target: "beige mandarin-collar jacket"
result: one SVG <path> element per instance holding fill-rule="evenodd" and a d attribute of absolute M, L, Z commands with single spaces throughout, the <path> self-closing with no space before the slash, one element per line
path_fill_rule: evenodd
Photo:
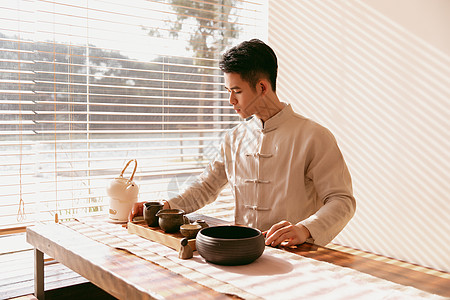
<path fill-rule="evenodd" d="M 216 157 L 199 177 L 197 181 L 179 196 L 169 200 L 171 208 L 180 208 L 190 213 L 215 200 L 226 183 L 230 184 L 235 200 L 235 223 L 266 230 L 279 221 L 286 220 L 295 224 L 299 222 L 309 229 L 314 244 L 324 245 L 330 242 L 344 227 L 354 214 L 356 205 L 352 192 L 351 177 L 334 137 L 326 128 L 297 114 L 287 105 L 284 109 L 264 123 L 255 117 L 236 126 L 226 134 Z"/>

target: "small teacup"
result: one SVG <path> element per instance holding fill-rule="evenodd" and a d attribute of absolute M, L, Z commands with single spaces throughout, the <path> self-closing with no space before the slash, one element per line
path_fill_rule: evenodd
<path fill-rule="evenodd" d="M 191 239 L 195 238 L 197 234 L 202 228 L 203 227 L 199 224 L 184 224 L 180 226 L 180 231 L 182 235 L 189 239 Z"/>
<path fill-rule="evenodd" d="M 164 203 L 161 201 L 150 201 L 152 202 L 148 202 L 144 203 L 143 210 L 144 219 L 149 227 L 157 227 L 159 222 L 158 223 L 159 219 L 156 214 L 162 209 L 163 209 Z"/>
<path fill-rule="evenodd" d="M 207 221 L 200 219 L 198 220 L 197 220 L 192 224 L 197 224 L 201 226 L 201 228 L 206 228 L 210 226 L 205 222 Z"/>

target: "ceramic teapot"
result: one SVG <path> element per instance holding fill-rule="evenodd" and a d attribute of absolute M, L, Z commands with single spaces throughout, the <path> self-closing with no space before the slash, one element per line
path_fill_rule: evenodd
<path fill-rule="evenodd" d="M 109 197 L 109 217 L 112 221 L 121 222 L 127 222 L 129 212 L 130 212 L 133 206 L 138 200 L 139 187 L 133 180 L 137 167 L 137 162 L 135 159 L 131 159 L 125 166 L 118 177 L 114 178 L 110 183 L 107 188 L 107 193 Z M 132 161 L 135 163 L 134 169 L 130 178 L 129 179 L 122 177 L 125 171 Z"/>

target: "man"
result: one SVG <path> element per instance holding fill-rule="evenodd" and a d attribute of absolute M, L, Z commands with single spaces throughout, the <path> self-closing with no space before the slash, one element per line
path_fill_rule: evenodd
<path fill-rule="evenodd" d="M 342 230 L 354 214 L 356 205 L 352 192 L 351 177 L 334 137 L 326 128 L 295 113 L 290 106 L 280 101 L 276 93 L 277 59 L 272 49 L 260 40 L 252 39 L 236 46 L 225 53 L 219 65 L 224 74 L 226 88 L 230 94 L 229 102 L 240 116 L 246 120 L 226 133 L 218 154 L 194 183 L 180 195 L 165 202 L 165 208 L 180 208 L 190 213 L 214 201 L 227 183 L 231 186 L 235 202 L 235 223 L 258 228 L 266 232 L 266 244 L 273 246 L 291 246 L 309 241 L 319 245 L 326 245 Z M 142 203 L 136 204 L 129 216 L 130 220 L 142 212 Z"/>

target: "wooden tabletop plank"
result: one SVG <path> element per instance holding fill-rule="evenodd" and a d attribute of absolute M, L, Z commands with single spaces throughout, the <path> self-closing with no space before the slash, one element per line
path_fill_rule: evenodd
<path fill-rule="evenodd" d="M 108 292 L 115 297 L 121 299 L 157 299 L 162 298 L 166 299 L 183 298 L 187 295 L 194 295 L 200 299 L 229 299 L 233 297 L 220 293 L 194 282 L 155 264 L 132 255 L 125 251 L 115 249 L 92 240 L 64 226 L 57 224 L 49 224 L 45 225 L 38 225 L 27 228 L 27 242 L 43 252 L 53 257 L 60 262 L 81 275 L 99 287 Z"/>
<path fill-rule="evenodd" d="M 283 248 L 287 251 L 313 259 L 327 262 L 344 267 L 348 267 L 361 272 L 396 283 L 417 288 L 430 293 L 450 297 L 450 280 L 448 279 L 436 276 L 410 268 L 384 262 L 361 256 L 343 252 L 311 244 L 306 243 L 292 248 Z M 392 259 L 390 261 L 396 261 Z"/>

